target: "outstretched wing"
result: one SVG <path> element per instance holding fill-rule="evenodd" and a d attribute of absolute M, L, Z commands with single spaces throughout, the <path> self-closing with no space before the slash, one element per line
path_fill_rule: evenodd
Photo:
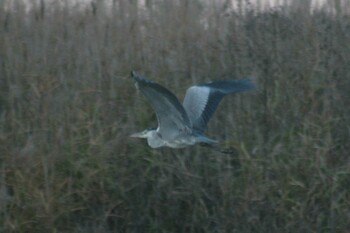
<path fill-rule="evenodd" d="M 220 102 L 225 95 L 246 91 L 253 90 L 257 87 L 249 79 L 243 79 L 241 80 L 216 81 L 204 84 L 196 85 L 191 87 L 187 90 L 183 105 L 193 125 L 193 129 L 198 133 L 202 133 L 206 128 L 208 122 L 211 118 L 216 110 Z"/>
<path fill-rule="evenodd" d="M 191 123 L 185 110 L 179 101 L 174 94 L 172 94 L 169 90 L 162 86 L 137 75 L 134 71 L 131 74 L 135 81 L 136 87 L 147 97 L 151 104 L 157 116 L 159 128 L 159 132 L 162 138 L 166 140 L 172 139 L 181 133 L 186 132 L 192 129 Z"/>

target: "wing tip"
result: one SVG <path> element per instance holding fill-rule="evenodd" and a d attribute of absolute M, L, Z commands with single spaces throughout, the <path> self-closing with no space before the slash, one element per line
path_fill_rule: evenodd
<path fill-rule="evenodd" d="M 131 70 L 130 74 L 132 78 L 137 77 L 137 74 L 135 70 Z"/>
<path fill-rule="evenodd" d="M 149 80 L 138 74 L 136 71 L 132 70 L 130 73 L 131 77 L 133 78 L 136 83 L 144 83 L 142 84 L 151 83 L 153 82 Z"/>
<path fill-rule="evenodd" d="M 194 86 L 195 87 L 204 87 L 211 89 L 215 89 L 219 90 L 225 94 L 235 93 L 236 92 L 249 91 L 253 91 L 257 89 L 256 85 L 252 80 L 248 78 L 243 78 L 245 79 L 228 80 L 224 80 L 212 81 L 208 83 L 199 84 Z"/>
<path fill-rule="evenodd" d="M 130 73 L 131 77 L 136 81 L 141 81 L 142 79 L 140 75 L 137 75 L 139 74 L 135 71 L 133 69 Z"/>
<path fill-rule="evenodd" d="M 245 87 L 247 91 L 251 90 L 252 91 L 257 89 L 257 85 L 250 79 L 248 78 L 246 79 L 241 79 L 236 81 L 240 82 Z"/>

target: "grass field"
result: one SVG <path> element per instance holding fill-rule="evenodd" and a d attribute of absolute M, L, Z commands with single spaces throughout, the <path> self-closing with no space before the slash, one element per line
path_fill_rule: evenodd
<path fill-rule="evenodd" d="M 191 232 L 210 233 L 233 232 L 304 232 L 347 233 L 350 229 L 350 16 L 339 9 L 331 14 L 323 9 L 310 13 L 308 9 L 285 7 L 262 11 L 250 5 L 234 10 L 219 1 L 148 1 L 145 6 L 139 7 L 136 1 L 118 1 L 108 7 L 104 1 L 96 1 L 85 8 L 45 2 L 27 8 L 18 1 L 9 9 L 0 4 L 0 232 L 79 232 L 83 233 L 118 232 Z M 129 134 L 156 125 L 156 118 L 146 99 L 136 91 L 129 74 L 133 69 L 173 90 L 181 100 L 187 87 L 193 84 L 212 80 L 250 77 L 258 86 L 258 91 L 226 97 L 209 125 L 208 135 L 221 141 L 221 147 L 234 149 L 236 154 L 230 155 L 198 146 L 181 149 L 150 149 L 145 141 L 128 138 Z"/>

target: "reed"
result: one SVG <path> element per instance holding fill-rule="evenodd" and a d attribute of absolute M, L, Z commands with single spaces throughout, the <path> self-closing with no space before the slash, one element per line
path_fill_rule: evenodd
<path fill-rule="evenodd" d="M 67 2 L 33 1 L 31 7 L 18 1 L 8 8 L 9 1 L 3 1 L 0 10 L 0 232 L 254 232 L 348 232 L 350 228 L 350 162 L 349 158 L 350 114 L 350 19 L 345 8 L 322 8 L 312 12 L 293 5 L 276 8 L 264 9 L 240 1 L 236 10 L 221 1 L 147 1 L 144 6 L 135 1 L 94 1 L 84 7 Z M 258 86 L 258 91 L 225 98 L 209 125 L 208 135 L 216 135 L 224 147 L 233 148 L 238 152 L 232 156 L 196 146 L 178 150 L 168 149 L 152 150 L 142 141 L 131 139 L 127 135 L 156 123 L 156 118 L 144 97 L 137 94 L 129 74 L 132 69 L 168 87 L 181 97 L 189 85 L 210 80 L 251 77 Z"/>

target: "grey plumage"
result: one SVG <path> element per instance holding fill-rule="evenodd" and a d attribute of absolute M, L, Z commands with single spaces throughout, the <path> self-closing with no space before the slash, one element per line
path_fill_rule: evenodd
<path fill-rule="evenodd" d="M 183 105 L 187 112 L 193 124 L 193 128 L 198 133 L 203 133 L 207 126 L 208 121 L 210 120 L 217 108 L 220 102 L 223 98 L 226 95 L 244 91 L 247 91 L 255 89 L 255 85 L 251 81 L 247 79 L 238 80 L 218 81 L 202 84 L 196 85 L 191 87 L 187 90 Z"/>
<path fill-rule="evenodd" d="M 147 138 L 149 145 L 153 148 L 164 146 L 175 148 L 180 148 L 199 143 L 203 143 L 212 144 L 218 142 L 203 135 L 209 121 L 213 115 L 223 97 L 226 95 L 244 91 L 254 90 L 255 86 L 250 80 L 246 79 L 239 80 L 217 81 L 192 86 L 187 91 L 182 105 L 173 93 L 164 87 L 132 72 L 131 74 L 135 82 L 136 87 L 147 97 L 156 113 L 159 127 L 155 130 L 146 130 L 142 132 L 131 135 L 133 137 Z"/>

